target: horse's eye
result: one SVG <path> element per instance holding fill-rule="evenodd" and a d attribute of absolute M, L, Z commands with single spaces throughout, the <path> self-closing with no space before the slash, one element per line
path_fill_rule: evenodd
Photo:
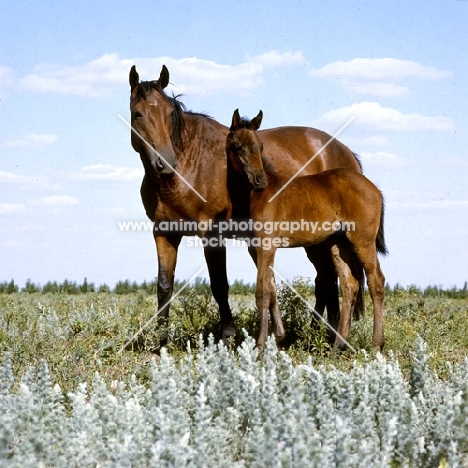
<path fill-rule="evenodd" d="M 133 111 L 132 115 L 133 119 L 137 119 L 143 117 L 143 115 L 138 111 Z"/>
<path fill-rule="evenodd" d="M 233 142 L 231 145 L 232 150 L 236 152 L 239 152 L 241 150 L 242 146 L 241 144 L 237 142 Z"/>
<path fill-rule="evenodd" d="M 264 143 L 260 142 L 260 151 L 263 152 L 263 144 Z"/>

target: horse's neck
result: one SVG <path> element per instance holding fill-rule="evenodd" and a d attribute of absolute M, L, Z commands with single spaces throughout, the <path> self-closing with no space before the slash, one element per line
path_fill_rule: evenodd
<path fill-rule="evenodd" d="M 231 210 L 226 188 L 226 159 L 224 146 L 227 133 L 227 129 L 217 122 L 201 115 L 187 113 L 184 117 L 184 129 L 182 133 L 176 168 L 177 173 L 166 179 L 161 177 L 154 186 L 158 201 L 158 212 L 163 213 L 177 213 L 180 217 L 196 219 L 201 216 L 208 217 L 215 217 L 222 213 Z M 207 198 L 200 211 L 200 202 L 204 193 Z M 212 187 L 207 193 L 206 189 L 207 186 Z"/>
<path fill-rule="evenodd" d="M 180 157 L 187 161 L 196 159 L 199 160 L 214 150 L 215 154 L 219 151 L 220 155 L 214 154 L 207 158 L 207 164 L 212 164 L 215 157 L 218 160 L 225 157 L 224 147 L 228 131 L 227 127 L 222 125 L 213 119 L 200 114 L 184 114 L 184 129 L 181 136 L 183 152 Z"/>

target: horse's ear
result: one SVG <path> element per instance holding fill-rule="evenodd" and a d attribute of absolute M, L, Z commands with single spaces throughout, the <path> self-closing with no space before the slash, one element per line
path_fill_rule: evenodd
<path fill-rule="evenodd" d="M 239 125 L 241 121 L 241 119 L 238 108 L 236 109 L 233 114 L 232 121 L 230 129 L 232 131 L 236 129 Z"/>
<path fill-rule="evenodd" d="M 131 68 L 129 75 L 129 81 L 132 92 L 133 90 L 133 89 L 139 85 L 139 76 L 135 66 L 134 64 Z"/>
<path fill-rule="evenodd" d="M 260 110 L 258 115 L 250 121 L 249 126 L 250 129 L 254 130 L 258 130 L 261 124 L 263 116 L 263 112 Z"/>
<path fill-rule="evenodd" d="M 159 79 L 158 78 L 157 82 L 162 89 L 165 89 L 169 83 L 169 72 L 166 66 L 164 65 L 163 64 Z"/>

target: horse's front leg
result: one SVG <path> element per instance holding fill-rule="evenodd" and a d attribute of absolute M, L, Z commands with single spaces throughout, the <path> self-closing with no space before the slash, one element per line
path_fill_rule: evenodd
<path fill-rule="evenodd" d="M 182 236 L 171 236 L 169 237 L 155 236 L 155 240 L 157 252 L 158 264 L 158 309 L 157 327 L 162 331 L 158 350 L 167 344 L 168 338 L 167 324 L 170 306 L 169 302 L 173 293 L 174 276 L 177 259 L 177 252 Z"/>
<path fill-rule="evenodd" d="M 278 344 L 284 339 L 285 333 L 278 305 L 277 297 L 277 293 L 275 280 L 273 274 L 272 283 L 272 289 L 270 295 L 270 307 L 269 309 L 271 318 L 273 322 L 275 336 Z M 249 247 L 248 250 L 251 257 L 257 266 L 257 252 L 255 247 Z"/>
<path fill-rule="evenodd" d="M 270 309 L 272 313 L 272 318 L 275 327 L 274 331 L 277 341 L 281 341 L 284 337 L 285 332 L 277 304 L 276 289 L 273 267 L 276 248 L 267 249 L 257 248 L 257 266 L 256 301 L 260 316 L 260 331 L 257 343 L 258 347 L 264 347 L 268 336 L 268 313 Z"/>
<path fill-rule="evenodd" d="M 235 336 L 236 334 L 232 313 L 229 305 L 228 298 L 229 287 L 227 278 L 226 255 L 226 249 L 224 245 L 213 247 L 207 245 L 204 249 L 204 253 L 208 269 L 210 280 L 210 284 L 213 296 L 219 307 L 222 335 L 222 340 L 226 346 L 230 338 Z"/>

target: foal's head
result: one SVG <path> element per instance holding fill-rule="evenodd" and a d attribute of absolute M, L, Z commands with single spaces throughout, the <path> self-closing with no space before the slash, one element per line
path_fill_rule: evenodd
<path fill-rule="evenodd" d="M 250 120 L 240 117 L 238 108 L 234 112 L 230 129 L 226 142 L 226 151 L 228 158 L 228 164 L 235 172 L 245 174 L 252 189 L 258 191 L 262 190 L 266 187 L 268 182 L 266 174 L 263 167 L 262 158 L 263 144 L 260 140 L 256 131 L 260 126 L 263 115 L 262 111 L 254 118 Z"/>

